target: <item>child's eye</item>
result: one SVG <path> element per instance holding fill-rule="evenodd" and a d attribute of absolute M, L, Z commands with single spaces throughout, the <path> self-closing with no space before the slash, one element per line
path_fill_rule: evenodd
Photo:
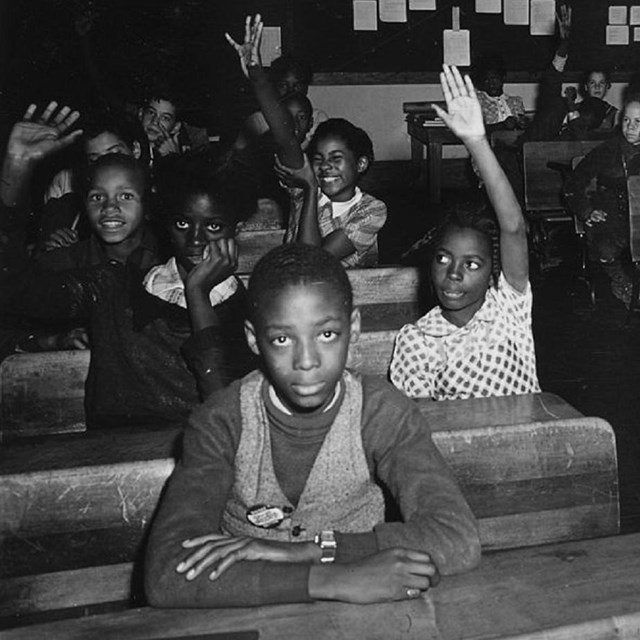
<path fill-rule="evenodd" d="M 275 345 L 276 346 L 287 346 L 290 344 L 290 340 L 288 336 L 283 335 L 279 335 L 274 338 L 271 339 L 271 343 Z"/>
<path fill-rule="evenodd" d="M 435 260 L 436 264 L 448 264 L 450 261 L 450 257 L 444 254 L 436 254 L 435 256 Z"/>
<path fill-rule="evenodd" d="M 478 262 L 474 261 L 468 261 L 466 264 L 467 269 L 474 271 L 480 269 L 480 265 L 481 266 Z"/>
<path fill-rule="evenodd" d="M 339 335 L 336 331 L 332 330 L 325 330 L 323 331 L 322 331 L 319 337 L 320 341 L 325 342 L 332 342 L 337 339 L 338 335 Z"/>
<path fill-rule="evenodd" d="M 208 224 L 207 225 L 206 227 L 208 232 L 213 233 L 215 234 L 220 232 L 222 229 L 222 225 L 213 222 Z"/>
<path fill-rule="evenodd" d="M 103 194 L 101 193 L 89 193 L 88 198 L 89 202 L 100 202 L 103 198 Z"/>
<path fill-rule="evenodd" d="M 187 229 L 189 225 L 187 221 L 181 219 L 178 219 L 174 220 L 174 225 L 176 229 L 181 230 L 185 230 Z"/>
<path fill-rule="evenodd" d="M 126 201 L 130 201 L 135 199 L 135 194 L 131 192 L 124 192 L 119 195 L 121 199 Z"/>

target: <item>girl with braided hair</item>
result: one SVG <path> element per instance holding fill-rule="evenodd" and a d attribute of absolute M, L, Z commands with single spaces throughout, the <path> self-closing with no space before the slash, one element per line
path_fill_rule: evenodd
<path fill-rule="evenodd" d="M 449 217 L 434 236 L 431 281 L 439 304 L 416 323 L 404 325 L 397 336 L 391 367 L 391 381 L 410 397 L 429 397 L 436 400 L 516 394 L 539 391 L 531 322 L 532 297 L 529 277 L 526 227 L 518 201 L 486 138 L 481 108 L 470 78 L 462 78 L 457 68 L 444 65 L 441 81 L 448 111 L 435 107 L 438 114 L 464 144 L 478 167 L 497 220 L 497 225 L 484 216 L 459 213 Z"/>

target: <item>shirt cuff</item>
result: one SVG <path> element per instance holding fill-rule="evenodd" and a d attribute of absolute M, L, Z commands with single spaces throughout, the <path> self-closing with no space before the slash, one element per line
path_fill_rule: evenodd
<path fill-rule="evenodd" d="M 561 56 L 556 54 L 552 62 L 552 66 L 559 72 L 562 73 L 564 70 L 567 62 L 568 56 Z"/>
<path fill-rule="evenodd" d="M 300 602 L 312 602 L 308 589 L 310 564 L 297 564 L 265 562 L 260 575 L 260 582 L 259 593 L 264 594 L 262 601 L 258 606 L 269 604 L 281 604 Z"/>

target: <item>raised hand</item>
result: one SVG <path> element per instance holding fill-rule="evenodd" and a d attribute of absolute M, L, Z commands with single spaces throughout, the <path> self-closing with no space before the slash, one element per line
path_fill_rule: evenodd
<path fill-rule="evenodd" d="M 443 65 L 443 71 L 440 75 L 441 84 L 447 107 L 447 112 L 437 105 L 432 105 L 438 115 L 451 130 L 455 134 L 462 140 L 481 137 L 485 136 L 485 130 L 481 107 L 472 83 L 468 75 L 463 78 L 456 66 Z"/>
<path fill-rule="evenodd" d="M 244 42 L 240 45 L 226 32 L 225 37 L 231 46 L 235 49 L 239 56 L 242 70 L 247 78 L 249 75 L 249 67 L 256 66 L 261 67 L 260 51 L 259 52 L 263 26 L 262 20 L 260 14 L 256 14 L 252 22 L 251 16 L 247 16 L 245 22 L 245 29 Z"/>
<path fill-rule="evenodd" d="M 29 106 L 22 120 L 15 124 L 10 135 L 7 147 L 7 153 L 9 157 L 23 161 L 38 161 L 70 145 L 82 134 L 82 130 L 77 130 L 70 133 L 66 133 L 80 116 L 79 111 L 72 111 L 70 107 L 64 106 L 57 111 L 58 103 L 51 101 L 39 117 L 35 117 L 37 108 L 34 103 Z"/>
<path fill-rule="evenodd" d="M 567 40 L 570 38 L 571 28 L 571 22 L 572 8 L 564 4 L 560 6 L 560 14 L 556 13 L 556 19 L 558 27 L 558 31 L 561 39 L 563 40 Z"/>
<path fill-rule="evenodd" d="M 299 187 L 303 187 L 307 186 L 311 188 L 317 187 L 317 180 L 313 169 L 306 154 L 304 154 L 304 165 L 299 169 L 292 169 L 282 164 L 277 155 L 274 158 L 274 170 L 280 181 L 287 186 Z"/>

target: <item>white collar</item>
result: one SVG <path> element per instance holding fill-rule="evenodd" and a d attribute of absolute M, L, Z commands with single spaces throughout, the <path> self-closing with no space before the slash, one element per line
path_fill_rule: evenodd
<path fill-rule="evenodd" d="M 345 202 L 337 202 L 333 201 L 321 191 L 319 193 L 318 206 L 323 207 L 330 203 L 332 212 L 332 217 L 336 218 L 343 215 L 362 199 L 363 194 L 359 187 L 356 186 L 354 196 L 349 200 Z"/>

